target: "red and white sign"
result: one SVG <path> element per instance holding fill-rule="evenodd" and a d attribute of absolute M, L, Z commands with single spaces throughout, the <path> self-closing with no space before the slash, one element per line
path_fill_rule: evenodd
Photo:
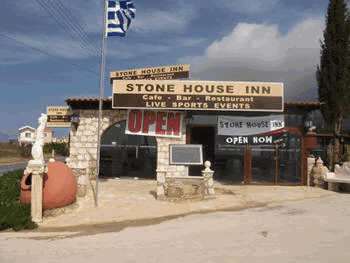
<path fill-rule="evenodd" d="M 182 122 L 183 116 L 181 112 L 169 111 L 160 111 L 148 110 L 135 109 L 131 110 L 128 110 L 126 128 L 125 133 L 135 135 L 155 136 L 170 137 L 175 137 L 177 138 L 181 136 Z"/>

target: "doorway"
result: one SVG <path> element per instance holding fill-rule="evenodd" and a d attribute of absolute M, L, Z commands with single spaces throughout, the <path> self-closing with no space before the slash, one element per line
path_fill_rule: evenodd
<path fill-rule="evenodd" d="M 215 127 L 209 126 L 211 127 L 205 126 L 201 126 L 199 127 L 192 127 L 191 130 L 190 144 L 201 144 L 203 148 L 203 162 L 207 161 L 208 159 L 211 163 L 211 169 L 213 169 L 215 165 Z M 200 176 L 201 172 L 204 168 L 204 166 L 189 166 L 189 175 L 196 176 Z"/>
<path fill-rule="evenodd" d="M 156 140 L 154 136 L 147 136 L 131 135 L 125 134 L 125 129 L 126 121 L 122 121 L 109 127 L 102 137 L 100 155 L 100 176 L 109 177 L 133 177 L 155 179 L 156 177 L 156 165 L 157 151 Z"/>

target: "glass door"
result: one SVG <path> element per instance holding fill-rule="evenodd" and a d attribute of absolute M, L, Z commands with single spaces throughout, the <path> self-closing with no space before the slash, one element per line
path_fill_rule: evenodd
<path fill-rule="evenodd" d="M 276 150 L 274 145 L 250 145 L 251 155 L 251 169 L 250 184 L 275 184 L 275 156 Z"/>
<path fill-rule="evenodd" d="M 226 182 L 231 183 L 240 183 L 238 184 L 244 183 L 244 170 L 245 164 L 244 166 L 245 146 L 243 145 L 225 145 L 217 144 L 215 151 L 215 170 L 214 179 L 218 181 Z"/>
<path fill-rule="evenodd" d="M 289 133 L 286 138 L 286 142 L 285 147 L 278 147 L 278 184 L 301 184 L 301 136 L 296 133 Z"/>
<path fill-rule="evenodd" d="M 277 145 L 252 145 L 247 148 L 250 150 L 250 155 L 247 155 L 245 162 L 249 174 L 246 173 L 247 183 L 254 184 L 301 184 L 301 138 L 300 134 L 294 133 L 290 133 L 285 136 L 284 143 Z"/>

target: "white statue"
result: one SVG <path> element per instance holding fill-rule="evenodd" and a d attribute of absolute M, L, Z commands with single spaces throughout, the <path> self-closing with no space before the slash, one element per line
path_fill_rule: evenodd
<path fill-rule="evenodd" d="M 42 113 L 41 116 L 38 121 L 39 123 L 36 134 L 36 138 L 31 151 L 33 159 L 36 160 L 41 160 L 43 163 L 44 159 L 43 155 L 44 137 L 44 131 L 46 127 L 47 121 L 47 115 Z"/>

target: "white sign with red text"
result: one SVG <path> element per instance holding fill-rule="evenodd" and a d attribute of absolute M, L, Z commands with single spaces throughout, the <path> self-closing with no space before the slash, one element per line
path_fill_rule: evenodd
<path fill-rule="evenodd" d="M 137 135 L 151 136 L 174 137 L 178 138 L 181 137 L 182 124 L 182 120 L 183 116 L 181 112 L 169 111 L 165 111 L 133 109 L 134 110 L 128 110 L 126 127 L 125 132 L 126 134 Z"/>

